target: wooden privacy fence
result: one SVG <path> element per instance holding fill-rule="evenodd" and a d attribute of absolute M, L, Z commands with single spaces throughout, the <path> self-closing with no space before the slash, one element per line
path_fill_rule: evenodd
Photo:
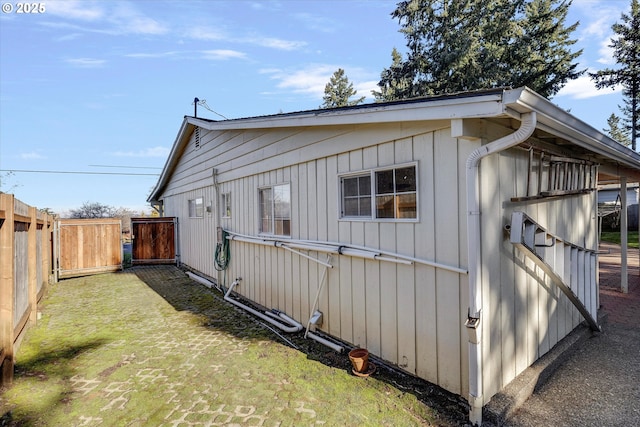
<path fill-rule="evenodd" d="M 56 221 L 55 231 L 56 273 L 57 278 L 66 278 L 120 270 L 122 269 L 123 254 L 122 249 L 122 221 L 118 218 L 97 218 L 95 219 L 60 219 Z"/>
<path fill-rule="evenodd" d="M 34 207 L 29 206 L 16 199 L 13 195 L 0 193 L 0 362 L 1 366 L 0 385 L 9 383 L 13 380 L 14 357 L 27 325 L 35 323 L 37 318 L 37 305 L 44 294 L 48 284 L 52 277 L 52 245 L 53 217 L 39 211 Z"/>

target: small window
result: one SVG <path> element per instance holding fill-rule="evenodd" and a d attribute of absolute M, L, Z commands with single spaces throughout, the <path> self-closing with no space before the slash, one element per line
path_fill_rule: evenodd
<path fill-rule="evenodd" d="M 221 205 L 223 210 L 222 215 L 225 218 L 230 218 L 231 216 L 231 193 L 223 193 L 222 196 L 222 201 Z"/>
<path fill-rule="evenodd" d="M 259 232 L 263 234 L 270 234 L 284 236 L 291 236 L 291 213 L 290 184 L 285 184 L 266 188 L 259 189 L 259 199 L 260 217 Z"/>
<path fill-rule="evenodd" d="M 342 178 L 342 217 L 371 217 L 371 175 L 370 174 Z"/>
<path fill-rule="evenodd" d="M 204 214 L 204 207 L 203 198 L 199 197 L 201 198 L 191 199 L 188 202 L 189 218 L 203 218 Z"/>
<path fill-rule="evenodd" d="M 359 175 L 345 176 L 341 178 L 341 218 L 378 219 L 417 219 L 417 192 L 416 165 L 389 169 L 372 170 Z"/>

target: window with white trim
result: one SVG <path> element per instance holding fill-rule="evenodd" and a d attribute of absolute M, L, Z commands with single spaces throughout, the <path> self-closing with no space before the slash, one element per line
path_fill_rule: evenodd
<path fill-rule="evenodd" d="M 283 236 L 291 236 L 291 207 L 290 184 L 283 184 L 259 189 L 259 205 L 260 215 L 259 232 L 262 234 L 269 234 Z"/>
<path fill-rule="evenodd" d="M 190 218 L 204 218 L 204 208 L 203 197 L 188 200 L 188 212 Z"/>
<path fill-rule="evenodd" d="M 223 210 L 222 215 L 223 218 L 230 218 L 231 216 L 231 193 L 223 193 L 222 196 L 222 201 L 221 205 Z"/>
<path fill-rule="evenodd" d="M 417 219 L 417 182 L 416 165 L 406 166 L 373 170 L 354 175 L 350 175 L 341 177 L 340 199 L 341 207 L 341 218 L 366 219 Z"/>

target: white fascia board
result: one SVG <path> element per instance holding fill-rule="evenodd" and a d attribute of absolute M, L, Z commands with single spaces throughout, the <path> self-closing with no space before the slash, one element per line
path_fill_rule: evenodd
<path fill-rule="evenodd" d="M 598 154 L 618 162 L 630 168 L 640 172 L 640 154 L 622 145 L 586 123 L 529 89 L 527 87 L 505 91 L 504 100 L 505 106 L 520 113 L 527 111 L 536 111 L 538 115 L 538 128 Z"/>
<path fill-rule="evenodd" d="M 231 130 L 271 128 L 322 126 L 401 122 L 467 118 L 494 117 L 505 115 L 501 93 L 489 94 L 457 98 L 437 99 L 377 106 L 373 104 L 362 105 L 357 108 L 352 108 L 329 110 L 318 110 L 306 112 L 212 122 L 190 117 L 188 122 L 209 130 Z"/>
<path fill-rule="evenodd" d="M 189 125 L 187 118 L 185 117 L 177 134 L 168 157 L 158 180 L 156 184 L 147 199 L 148 203 L 159 202 L 158 196 L 168 180 L 179 158 L 178 153 L 180 150 L 182 142 Z"/>

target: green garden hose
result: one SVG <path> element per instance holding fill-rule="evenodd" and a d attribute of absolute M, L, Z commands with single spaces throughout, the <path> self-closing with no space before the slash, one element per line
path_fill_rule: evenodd
<path fill-rule="evenodd" d="M 217 271 L 223 271 L 227 269 L 231 258 L 229 241 L 227 238 L 228 234 L 226 231 L 222 230 L 221 240 L 217 244 L 215 252 L 215 267 Z"/>

